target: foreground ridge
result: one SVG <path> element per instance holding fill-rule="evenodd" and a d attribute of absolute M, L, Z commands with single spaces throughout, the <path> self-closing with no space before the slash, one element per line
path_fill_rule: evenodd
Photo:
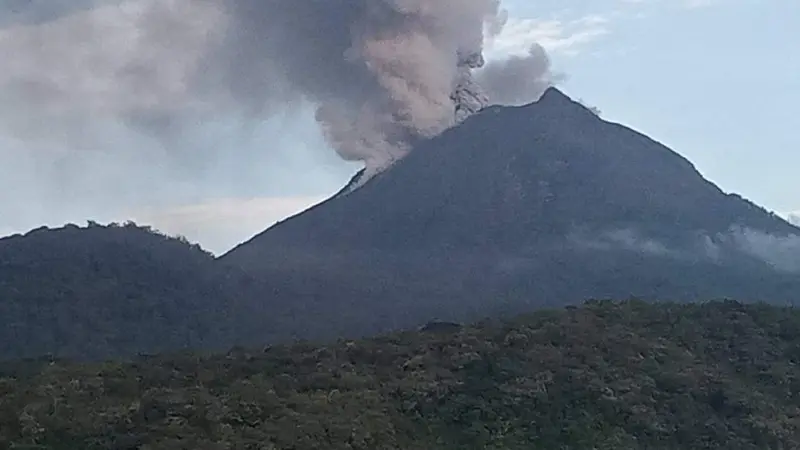
<path fill-rule="evenodd" d="M 726 301 L 688 305 L 592 301 L 579 308 L 544 311 L 505 322 L 486 321 L 470 326 L 453 326 L 446 330 L 405 332 L 367 340 L 343 341 L 326 347 L 307 344 L 272 347 L 254 353 L 239 349 L 215 357 L 187 354 L 142 358 L 133 363 L 78 364 L 29 361 L 6 367 L 0 378 L 0 448 L 172 449 L 263 448 L 276 449 L 441 449 L 484 448 L 504 449 L 557 448 L 585 449 L 692 448 L 746 449 L 795 448 L 799 445 L 800 380 L 794 367 L 800 357 L 800 314 L 791 309 Z"/>

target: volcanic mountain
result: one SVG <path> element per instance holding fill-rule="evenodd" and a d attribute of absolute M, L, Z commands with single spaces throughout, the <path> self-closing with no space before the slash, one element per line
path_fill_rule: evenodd
<path fill-rule="evenodd" d="M 796 301 L 800 292 L 800 255 L 778 251 L 788 242 L 800 242 L 798 228 L 740 196 L 726 193 L 703 177 L 690 162 L 668 148 L 620 124 L 608 122 L 553 87 L 536 103 L 520 107 L 490 107 L 433 139 L 420 143 L 405 159 L 356 190 L 344 189 L 330 200 L 270 228 L 222 257 L 222 261 L 283 285 L 292 298 L 275 297 L 275 307 L 291 309 L 301 335 L 317 336 L 308 315 L 317 315 L 328 332 L 378 331 L 434 318 L 454 320 L 476 315 L 525 310 L 538 306 L 569 303 L 589 298 L 634 296 L 681 301 L 726 297 L 743 300 Z"/>
<path fill-rule="evenodd" d="M 219 259 L 186 242 L 134 224 L 42 229 L 0 240 L 0 360 L 49 354 L 59 357 L 104 358 L 187 349 L 202 350 L 226 349 L 234 345 L 259 345 L 301 338 L 324 339 L 364 335 L 433 323 L 428 329 L 448 328 L 452 323 L 599 298 L 693 301 L 727 298 L 785 303 L 800 301 L 800 229 L 739 196 L 727 194 L 703 178 L 689 162 L 667 148 L 623 126 L 607 122 L 553 88 L 536 103 L 522 107 L 488 108 L 434 139 L 420 143 L 407 157 L 363 184 L 359 179 L 329 200 L 262 233 Z"/>

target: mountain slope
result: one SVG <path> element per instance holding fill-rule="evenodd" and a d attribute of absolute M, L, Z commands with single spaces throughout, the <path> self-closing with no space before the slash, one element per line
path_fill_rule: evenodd
<path fill-rule="evenodd" d="M 725 232 L 733 224 L 784 235 L 800 230 L 736 195 L 727 195 L 702 177 L 689 161 L 647 137 L 622 126 L 606 122 L 556 89 L 549 89 L 539 102 L 519 108 L 492 107 L 439 137 L 421 144 L 412 154 L 377 179 L 349 195 L 341 196 L 276 226 L 235 249 L 226 257 L 242 261 L 251 253 L 260 260 L 262 248 L 280 242 L 303 246 L 404 248 L 434 245 L 508 245 L 516 249 L 521 242 L 534 241 L 537 237 L 566 234 L 573 225 L 607 228 L 637 227 L 659 229 L 667 233 L 677 231 Z"/>
<path fill-rule="evenodd" d="M 610 450 L 643 449 L 792 449 L 800 447 L 800 379 L 795 368 L 800 360 L 800 316 L 796 310 L 729 302 L 694 305 L 594 302 L 574 310 L 544 311 L 502 323 L 488 321 L 447 331 L 402 333 L 361 341 L 343 341 L 324 346 L 299 345 L 248 352 L 241 350 L 211 357 L 187 354 L 150 358 L 134 362 L 79 365 L 62 363 L 0 368 L 0 448 L 93 449 L 214 449 L 218 448 L 446 450 L 472 448 Z"/>
<path fill-rule="evenodd" d="M 735 194 L 727 194 L 705 179 L 685 158 L 643 135 L 617 124 L 609 123 L 555 89 L 551 89 L 536 103 L 519 108 L 497 107 L 486 110 L 436 138 L 420 144 L 409 156 L 356 191 L 343 193 L 252 238 L 221 259 L 250 273 L 303 286 L 304 294 L 285 304 L 298 318 L 321 311 L 327 325 L 339 333 L 359 328 L 374 331 L 412 324 L 434 317 L 457 319 L 500 311 L 516 312 L 543 305 L 578 301 L 592 297 L 642 297 L 688 301 L 703 298 L 731 297 L 746 300 L 770 298 L 775 301 L 796 301 L 800 289 L 798 274 L 776 270 L 776 263 L 741 243 L 754 233 L 776 239 L 792 239 L 800 229 Z M 336 312 L 356 309 L 358 320 L 338 317 Z"/>

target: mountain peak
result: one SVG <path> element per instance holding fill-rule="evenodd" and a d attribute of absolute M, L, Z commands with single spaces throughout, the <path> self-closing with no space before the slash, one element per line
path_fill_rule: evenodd
<path fill-rule="evenodd" d="M 577 104 L 574 100 L 557 88 L 553 86 L 547 88 L 540 98 L 536 103 L 543 105 L 555 105 L 562 104 L 566 105 Z"/>
<path fill-rule="evenodd" d="M 421 141 L 403 160 L 348 195 L 341 195 L 267 230 L 223 256 L 224 261 L 273 280 L 289 277 L 302 288 L 306 299 L 287 298 L 293 315 L 302 316 L 311 305 L 328 319 L 343 310 L 369 312 L 370 324 L 337 321 L 342 333 L 358 326 L 375 332 L 428 320 L 460 321 L 469 312 L 485 314 L 595 298 L 630 297 L 689 300 L 723 298 L 786 300 L 800 291 L 782 287 L 797 286 L 800 280 L 776 273 L 763 255 L 752 257 L 753 249 L 741 244 L 752 238 L 800 235 L 800 230 L 738 196 L 727 194 L 702 176 L 688 160 L 661 144 L 629 128 L 599 119 L 591 110 L 552 87 L 535 103 L 522 107 L 491 107 L 432 139 Z"/>
<path fill-rule="evenodd" d="M 575 100 L 560 90 L 555 87 L 549 87 L 538 100 L 530 105 L 534 107 L 548 115 L 559 117 L 582 117 L 588 114 L 595 116 L 599 115 L 598 109 L 587 106 L 581 100 Z"/>
<path fill-rule="evenodd" d="M 483 246 L 528 245 L 543 236 L 566 236 L 576 228 L 623 229 L 633 226 L 652 231 L 713 234 L 727 231 L 732 226 L 742 226 L 784 235 L 798 231 L 785 221 L 776 219 L 738 196 L 728 195 L 703 177 L 689 161 L 665 146 L 622 125 L 602 121 L 588 108 L 552 86 L 537 101 L 526 107 L 494 107 L 432 139 L 420 142 L 408 156 L 357 190 L 358 195 L 337 195 L 333 200 L 276 226 L 228 254 L 250 254 L 258 241 L 282 240 L 287 243 L 299 238 L 298 247 L 335 245 L 350 248 L 375 245 L 406 248 L 469 243 Z M 363 174 L 358 173 L 348 185 L 358 184 Z"/>

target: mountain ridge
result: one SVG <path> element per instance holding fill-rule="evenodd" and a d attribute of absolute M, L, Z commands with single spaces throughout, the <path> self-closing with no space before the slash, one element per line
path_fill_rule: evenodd
<path fill-rule="evenodd" d="M 342 193 L 272 227 L 218 259 L 180 239 L 172 239 L 136 224 L 43 229 L 0 240 L 0 359 L 50 354 L 61 357 L 104 358 L 193 348 L 201 350 L 308 339 L 321 340 L 358 337 L 417 327 L 430 322 L 464 322 L 486 317 L 504 317 L 545 307 L 579 304 L 588 299 L 625 298 L 687 302 L 727 298 L 783 304 L 800 303 L 800 229 L 736 194 L 727 194 L 704 178 L 687 159 L 640 133 L 606 121 L 557 90 L 549 90 L 539 102 L 522 107 L 491 107 L 438 137 L 421 143 L 405 158 L 352 192 Z"/>
<path fill-rule="evenodd" d="M 70 225 L 52 229 L 43 227 L 27 233 L 0 239 L 0 359 L 26 358 L 47 354 L 62 357 L 98 359 L 197 348 L 223 350 L 237 344 L 261 342 L 270 339 L 270 333 L 260 329 L 260 317 L 269 318 L 269 312 L 248 292 L 255 281 L 236 268 L 219 264 L 211 254 L 183 239 L 166 236 L 148 227 L 130 222 L 124 225 L 112 224 L 107 226 L 91 223 L 85 227 Z"/>
<path fill-rule="evenodd" d="M 434 154 L 454 150 L 443 144 L 437 148 L 438 144 L 463 130 L 480 128 L 480 132 L 487 132 L 497 124 L 491 117 L 503 113 L 503 119 L 548 121 L 547 132 L 554 123 L 568 126 L 579 137 L 590 129 L 605 125 L 611 129 L 627 134 L 635 140 L 636 146 L 628 153 L 634 155 L 642 146 L 657 151 L 659 160 L 647 167 L 649 173 L 639 173 L 639 182 L 650 176 L 666 177 L 660 174 L 667 170 L 678 171 L 683 170 L 695 178 L 687 180 L 696 188 L 699 184 L 707 197 L 712 195 L 729 197 L 730 203 L 740 203 L 739 208 L 754 209 L 758 213 L 767 211 L 735 194 L 726 194 L 715 184 L 705 179 L 689 160 L 645 135 L 618 124 L 604 121 L 586 107 L 568 97 L 555 88 L 549 88 L 538 102 L 518 107 L 491 107 L 469 118 L 458 127 L 447 131 L 442 135 L 426 142 L 393 167 L 354 191 L 345 195 L 338 194 L 319 204 L 262 232 L 223 255 L 222 259 L 230 257 L 247 244 L 278 230 L 285 229 L 293 223 L 315 215 L 321 209 L 337 209 L 346 196 L 348 202 L 387 184 L 393 185 L 395 191 L 387 193 L 398 197 L 397 190 L 408 189 L 418 196 L 426 193 L 416 186 L 422 184 L 433 195 L 446 191 L 449 187 L 431 180 L 438 174 L 425 173 L 424 163 L 416 162 L 424 159 L 429 165 L 433 157 L 440 158 L 434 165 L 440 169 L 446 167 L 454 172 L 459 170 L 457 164 L 465 164 L 456 157 L 464 155 L 447 155 L 446 158 L 452 158 L 452 164 L 442 164 L 441 155 Z M 793 233 L 800 233 L 800 229 L 777 217 L 769 217 L 762 214 L 751 214 L 751 222 L 738 224 L 763 229 L 768 232 L 784 236 Z M 371 201 L 362 201 L 360 205 L 366 217 L 348 215 L 345 220 L 338 216 L 335 225 L 317 224 L 319 228 L 342 228 L 348 225 L 359 227 L 359 220 L 370 221 L 369 214 L 373 214 L 381 208 L 380 201 L 386 200 L 386 189 L 379 195 L 375 195 Z M 674 187 L 665 182 L 659 187 L 665 190 L 672 189 L 670 201 L 677 204 L 667 205 L 674 208 L 692 200 L 681 195 L 680 186 Z M 725 217 L 727 222 L 705 231 L 717 233 L 726 231 L 735 221 L 735 217 Z M 380 212 L 395 218 L 413 210 L 413 205 L 400 212 L 395 212 L 396 204 L 392 204 L 389 210 Z M 507 160 L 520 159 L 525 156 L 537 156 L 535 151 L 518 151 L 507 156 Z M 487 164 L 472 164 L 477 170 L 470 174 L 476 181 Z M 602 192 L 596 198 L 576 199 L 587 203 L 605 200 L 602 196 L 613 194 Z M 548 155 L 549 161 L 559 163 L 558 155 Z M 589 157 L 593 156 L 591 146 L 583 146 Z M 532 174 L 539 177 L 534 181 L 539 181 L 550 173 Z M 605 216 L 610 217 L 621 212 L 619 208 Z M 407 168 L 411 164 L 415 173 L 409 174 Z M 544 167 L 556 173 L 560 168 Z M 521 178 L 529 174 L 511 174 Z M 576 159 L 584 156 L 573 154 L 571 158 Z M 405 178 L 400 182 L 396 181 L 401 175 Z M 630 185 L 632 180 L 623 180 Z M 624 190 L 629 185 L 621 185 Z M 585 167 L 581 170 L 594 169 Z M 467 156 L 474 159 L 475 155 Z"/>

